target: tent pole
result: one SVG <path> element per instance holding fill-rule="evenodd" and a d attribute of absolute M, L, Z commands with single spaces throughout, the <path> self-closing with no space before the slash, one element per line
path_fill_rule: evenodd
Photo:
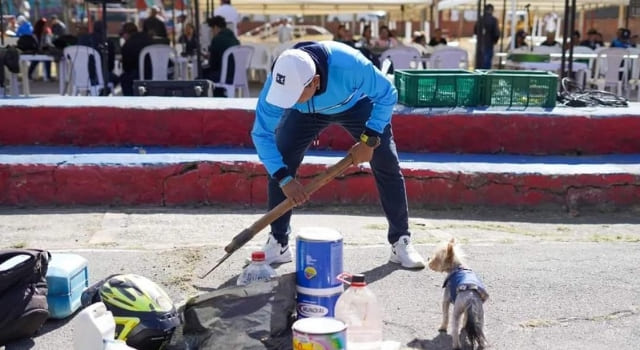
<path fill-rule="evenodd" d="M 195 12 L 195 22 L 196 30 L 195 37 L 199 39 L 197 40 L 196 61 L 196 78 L 200 78 L 202 76 L 201 71 L 201 49 L 200 30 L 201 22 L 200 24 L 199 7 L 199 0 L 194 0 Z"/>
<path fill-rule="evenodd" d="M 574 45 L 577 44 L 573 42 L 573 33 L 575 30 L 575 26 L 576 4 L 576 0 L 572 0 L 571 9 L 570 28 L 571 26 L 570 35 L 571 39 L 572 39 L 570 48 L 569 49 L 568 73 L 568 75 L 570 78 L 573 74 L 573 53 Z"/>
<path fill-rule="evenodd" d="M 570 19 L 569 10 L 569 0 L 565 0 L 564 15 L 564 25 L 563 34 L 562 47 L 561 70 L 561 78 L 564 78 L 566 75 L 565 67 L 566 59 L 566 53 L 567 33 L 569 30 L 569 17 Z"/>
<path fill-rule="evenodd" d="M 481 62 L 481 47 L 483 35 L 482 36 L 483 29 L 481 11 L 482 0 L 478 0 L 477 4 L 477 8 L 476 37 L 476 60 L 475 64 L 476 68 L 480 68 Z"/>

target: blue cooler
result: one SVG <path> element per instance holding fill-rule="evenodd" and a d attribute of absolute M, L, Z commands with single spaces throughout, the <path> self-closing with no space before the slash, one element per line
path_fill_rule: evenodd
<path fill-rule="evenodd" d="M 313 317 L 333 317 L 335 304 L 343 289 L 343 283 L 337 278 L 343 271 L 343 236 L 337 231 L 329 228 L 313 227 L 301 229 L 296 238 L 296 273 L 297 295 L 297 308 L 298 318 Z"/>
<path fill-rule="evenodd" d="M 81 305 L 81 296 L 84 289 L 88 287 L 88 261 L 83 257 L 75 254 L 59 253 L 52 253 L 46 277 L 48 286 L 47 302 L 49 307 L 50 317 L 58 319 L 65 318 L 73 314 Z"/>

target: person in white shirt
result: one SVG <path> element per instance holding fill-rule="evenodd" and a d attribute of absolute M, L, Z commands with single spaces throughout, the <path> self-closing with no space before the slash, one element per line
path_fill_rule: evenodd
<path fill-rule="evenodd" d="M 237 25 L 240 19 L 240 17 L 237 11 L 231 4 L 231 0 L 220 0 L 220 6 L 214 10 L 214 16 L 220 16 L 226 19 L 227 24 L 227 28 L 231 30 L 237 37 Z"/>
<path fill-rule="evenodd" d="M 294 36 L 294 30 L 292 25 L 292 21 L 290 18 L 286 18 L 285 20 L 284 18 L 284 23 L 279 27 L 278 32 L 278 38 L 280 43 L 285 43 L 293 40 Z"/>

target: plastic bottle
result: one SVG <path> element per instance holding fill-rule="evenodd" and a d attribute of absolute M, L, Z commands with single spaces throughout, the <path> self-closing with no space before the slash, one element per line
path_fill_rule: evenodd
<path fill-rule="evenodd" d="M 375 295 L 367 286 L 364 275 L 360 274 L 356 274 L 352 276 L 350 286 L 337 300 L 335 308 L 335 318 L 344 322 L 347 326 L 347 349 L 352 350 L 379 350 L 382 345 L 382 332 L 383 328 L 382 309 Z"/>
<path fill-rule="evenodd" d="M 253 282 L 260 281 L 267 281 L 274 278 L 278 276 L 277 273 L 270 265 L 265 262 L 265 254 L 262 250 L 253 252 L 251 257 L 252 261 L 243 271 L 237 280 L 237 285 L 246 285 Z"/>

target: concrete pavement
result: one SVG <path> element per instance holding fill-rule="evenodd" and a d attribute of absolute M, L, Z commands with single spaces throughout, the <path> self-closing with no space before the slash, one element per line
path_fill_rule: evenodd
<path fill-rule="evenodd" d="M 485 305 L 487 334 L 495 349 L 635 349 L 640 339 L 640 283 L 635 275 L 640 257 L 640 217 L 637 210 L 611 213 L 591 212 L 576 218 L 554 212 L 530 212 L 488 209 L 462 209 L 443 211 L 412 210 L 411 228 L 418 251 L 427 257 L 437 242 L 455 235 L 461 242 L 468 255 L 468 265 L 481 275 L 492 297 Z M 236 234 L 259 218 L 265 212 L 238 208 L 138 208 L 0 209 L 0 247 L 36 247 L 81 254 L 89 260 L 91 282 L 113 273 L 139 273 L 163 285 L 177 304 L 189 297 L 233 281 L 239 273 L 245 257 L 265 241 L 266 230 L 262 232 L 206 279 L 200 281 L 196 276 L 210 267 L 215 260 L 223 255 L 223 247 Z M 429 271 L 407 271 L 387 262 L 389 250 L 386 240 L 386 221 L 376 208 L 353 207 L 317 208 L 300 209 L 293 218 L 294 231 L 306 226 L 325 226 L 339 229 L 344 235 L 345 248 L 344 267 L 351 272 L 364 272 L 374 291 L 383 302 L 385 314 L 385 339 L 401 342 L 404 346 L 420 349 L 450 349 L 451 337 L 438 334 L 443 275 Z M 7 345 L 5 350 L 26 349 L 71 349 L 73 326 L 68 320 L 48 322 L 39 337 Z M 279 266 L 278 273 L 294 272 L 295 263 Z"/>

